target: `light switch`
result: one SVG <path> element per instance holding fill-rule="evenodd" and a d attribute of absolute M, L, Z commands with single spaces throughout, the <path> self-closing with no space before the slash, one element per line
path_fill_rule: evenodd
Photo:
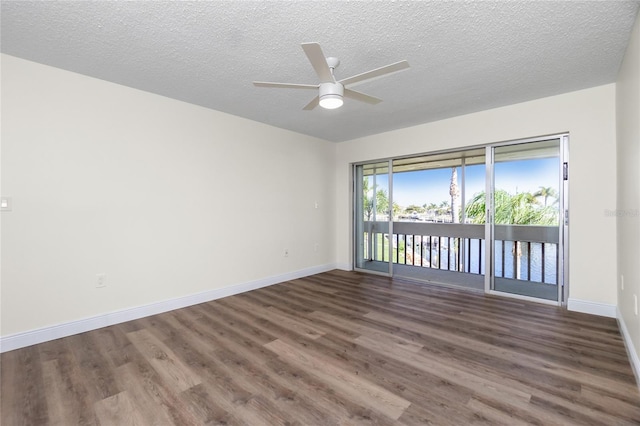
<path fill-rule="evenodd" d="M 11 211 L 12 209 L 12 201 L 11 197 L 3 197 L 1 198 L 0 199 L 0 211 Z"/>

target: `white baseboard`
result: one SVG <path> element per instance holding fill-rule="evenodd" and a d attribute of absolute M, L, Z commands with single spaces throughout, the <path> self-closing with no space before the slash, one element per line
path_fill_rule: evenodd
<path fill-rule="evenodd" d="M 621 313 L 618 307 L 617 310 L 617 319 L 620 330 L 623 340 L 631 365 L 633 371 L 636 379 L 636 383 L 640 390 L 640 359 L 636 351 Z"/>
<path fill-rule="evenodd" d="M 352 265 L 347 263 L 339 263 L 337 264 L 336 265 L 336 269 L 342 270 L 345 271 L 352 271 L 353 269 Z"/>
<path fill-rule="evenodd" d="M 191 295 L 108 313 L 19 333 L 0 337 L 0 353 L 9 351 L 85 332 L 116 324 L 198 304 L 284 282 L 336 269 L 336 264 L 327 264 L 243 283 Z"/>
<path fill-rule="evenodd" d="M 595 315 L 607 317 L 612 318 L 616 318 L 616 312 L 617 308 L 616 305 L 607 304 L 577 299 L 569 298 L 567 304 L 567 308 L 569 311 L 573 311 Z"/>

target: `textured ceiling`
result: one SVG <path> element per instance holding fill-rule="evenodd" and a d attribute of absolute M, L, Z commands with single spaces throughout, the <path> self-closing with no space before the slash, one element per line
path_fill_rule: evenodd
<path fill-rule="evenodd" d="M 218 110 L 332 141 L 341 141 L 472 112 L 614 82 L 627 45 L 640 1 L 608 1 L 597 2 L 523 1 L 498 2 L 440 1 L 410 2 L 48 2 L 2 1 L 1 20 L 1 52 Z M 255 88 L 250 82 L 254 80 L 317 84 L 317 77 L 300 46 L 302 42 L 320 42 L 327 56 L 336 56 L 342 61 L 335 74 L 340 79 L 404 59 L 412 65 L 409 70 L 359 85 L 356 89 L 385 100 L 376 106 L 346 99 L 342 109 L 302 111 L 315 94 L 309 90 Z"/>

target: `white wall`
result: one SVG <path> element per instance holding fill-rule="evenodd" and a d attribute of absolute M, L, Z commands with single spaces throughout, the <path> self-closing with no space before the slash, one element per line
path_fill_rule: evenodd
<path fill-rule="evenodd" d="M 13 212 L 2 212 L 1 332 L 3 336 L 264 278 L 335 263 L 334 222 L 335 144 L 126 87 L 3 55 L 2 60 L 2 132 L 1 195 L 13 197 Z M 107 273 L 107 288 L 95 289 L 96 273 Z M 283 248 L 290 248 L 290 257 L 283 257 Z"/>
<path fill-rule="evenodd" d="M 352 162 L 495 142 L 569 131 L 571 135 L 571 236 L 571 298 L 610 305 L 616 305 L 616 220 L 603 213 L 616 208 L 616 171 L 615 84 L 462 116 L 342 143 L 334 144 L 159 96 L 3 55 L 2 60 L 2 132 L 1 195 L 13 197 L 14 211 L 1 213 L 2 336 L 250 281 L 337 262 L 344 267 L 351 265 L 349 167 Z M 95 289 L 95 273 L 107 273 L 107 288 Z M 292 252 L 287 259 L 281 255 L 285 246 Z M 308 242 L 320 244 L 317 253 Z"/>
<path fill-rule="evenodd" d="M 617 125 L 618 196 L 617 200 L 618 248 L 618 273 L 624 276 L 624 291 L 618 281 L 618 307 L 634 347 L 637 360 L 640 355 L 640 317 L 635 315 L 633 295 L 640 297 L 640 103 L 640 15 L 639 15 L 619 73 L 616 87 Z"/>
<path fill-rule="evenodd" d="M 605 216 L 605 209 L 614 210 L 616 203 L 616 173 L 615 84 L 594 88 L 481 112 L 367 137 L 339 144 L 337 150 L 336 212 L 336 235 L 338 264 L 345 267 L 351 264 L 350 225 L 351 220 L 349 183 L 350 163 L 360 161 L 518 139 L 570 131 L 570 298 L 591 303 L 616 306 L 616 220 Z"/>

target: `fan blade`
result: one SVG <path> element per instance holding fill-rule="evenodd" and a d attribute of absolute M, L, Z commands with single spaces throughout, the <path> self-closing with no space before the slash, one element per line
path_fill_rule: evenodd
<path fill-rule="evenodd" d="M 383 101 L 380 99 L 360 92 L 344 88 L 344 97 L 345 97 L 363 102 L 370 104 L 377 104 Z"/>
<path fill-rule="evenodd" d="M 307 89 L 318 89 L 319 85 L 299 84 L 282 83 L 272 82 L 266 82 L 254 81 L 253 84 L 258 87 L 281 88 Z"/>
<path fill-rule="evenodd" d="M 335 82 L 335 79 L 329 67 L 325 56 L 319 44 L 317 43 L 302 43 L 302 47 L 311 64 L 319 77 L 321 83 L 330 82 Z"/>
<path fill-rule="evenodd" d="M 409 63 L 405 60 L 396 63 L 385 66 L 363 73 L 338 81 L 345 86 L 360 83 L 393 73 L 404 70 L 409 68 Z"/>
<path fill-rule="evenodd" d="M 317 95 L 312 101 L 303 108 L 303 110 L 312 110 L 318 106 L 319 104 L 319 98 Z"/>

